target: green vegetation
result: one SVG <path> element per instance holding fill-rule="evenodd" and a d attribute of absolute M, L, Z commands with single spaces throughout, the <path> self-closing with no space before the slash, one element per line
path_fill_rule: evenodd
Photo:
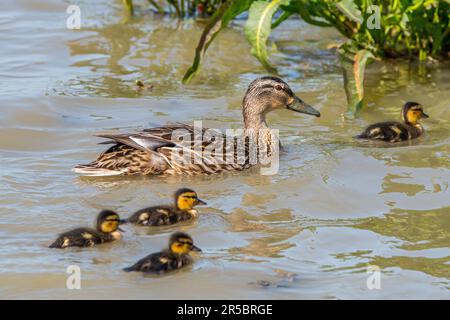
<path fill-rule="evenodd" d="M 168 8 L 169 12 L 173 12 L 180 18 L 196 16 L 205 16 L 212 15 L 216 10 L 224 1 L 222 0 L 140 0 L 148 2 L 151 5 L 153 9 L 160 13 L 166 13 L 165 9 Z M 133 0 L 122 0 L 126 8 L 131 15 L 135 14 L 134 13 L 134 9 Z"/>
<path fill-rule="evenodd" d="M 211 43 L 223 28 L 233 19 L 244 12 L 248 12 L 248 17 L 243 31 L 252 48 L 252 53 L 270 72 L 275 73 L 276 69 L 271 65 L 266 45 L 271 31 L 293 15 L 298 15 L 307 23 L 321 27 L 333 27 L 348 40 L 339 49 L 340 59 L 344 72 L 345 87 L 348 101 L 348 112 L 353 115 L 361 108 L 364 96 L 363 83 L 366 64 L 372 59 L 398 58 L 403 57 L 416 58 L 420 60 L 449 58 L 450 52 L 450 0 L 305 0 L 235 0 L 213 1 L 166 1 L 171 6 L 178 5 L 177 14 L 184 17 L 186 10 L 181 8 L 191 8 L 200 3 L 208 3 L 213 13 L 203 32 L 196 49 L 193 65 L 186 72 L 183 81 L 188 82 L 199 69 L 201 59 Z M 131 0 L 123 1 L 131 4 Z"/>

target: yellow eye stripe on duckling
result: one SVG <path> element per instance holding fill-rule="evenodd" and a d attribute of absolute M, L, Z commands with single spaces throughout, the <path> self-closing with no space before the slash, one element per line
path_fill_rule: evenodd
<path fill-rule="evenodd" d="M 197 201 L 197 194 L 194 192 L 187 192 L 180 194 L 177 200 L 177 207 L 181 210 L 191 210 L 195 205 Z"/>
<path fill-rule="evenodd" d="M 118 229 L 119 223 L 119 219 L 120 219 L 118 215 L 109 215 L 111 216 L 107 216 L 105 220 L 102 222 L 100 227 L 102 232 L 106 233 L 110 233 L 115 231 Z"/>
<path fill-rule="evenodd" d="M 179 239 L 171 245 L 171 251 L 177 254 L 186 254 L 190 252 L 193 244 L 191 240 L 186 238 L 181 238 Z"/>
<path fill-rule="evenodd" d="M 411 109 L 407 111 L 406 117 L 408 122 L 414 124 L 416 123 L 421 119 L 422 115 L 423 112 L 421 108 L 411 108 Z"/>

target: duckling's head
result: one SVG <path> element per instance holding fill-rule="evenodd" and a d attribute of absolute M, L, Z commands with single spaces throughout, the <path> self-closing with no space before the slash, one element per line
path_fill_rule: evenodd
<path fill-rule="evenodd" d="M 207 203 L 200 199 L 199 199 L 196 192 L 190 189 L 186 188 L 181 188 L 175 192 L 175 204 L 178 209 L 187 211 L 192 210 L 195 206 L 200 205 L 204 205 Z"/>
<path fill-rule="evenodd" d="M 120 230 L 119 225 L 123 223 L 125 223 L 125 221 L 120 219 L 119 215 L 115 212 L 111 210 L 104 210 L 99 213 L 99 214 L 97 218 L 96 226 L 98 231 L 105 233 L 112 233 L 118 231 L 116 230 Z"/>
<path fill-rule="evenodd" d="M 421 104 L 414 102 L 406 102 L 403 107 L 402 110 L 402 118 L 405 123 L 408 123 L 414 125 L 418 123 L 420 119 L 424 118 L 428 118 L 429 116 L 423 112 L 423 107 Z"/>
<path fill-rule="evenodd" d="M 175 232 L 171 237 L 169 241 L 169 248 L 172 253 L 179 254 L 187 254 L 191 252 L 192 251 L 199 252 L 203 251 L 200 248 L 196 247 L 193 243 L 193 239 L 187 234 L 183 232 Z"/>
<path fill-rule="evenodd" d="M 288 84 L 279 78 L 270 76 L 266 76 L 257 79 L 250 83 L 243 100 L 243 109 L 244 123 L 246 128 L 253 127 L 257 127 L 262 124 L 265 124 L 265 115 L 271 111 L 284 108 L 294 111 L 320 117 L 320 112 L 315 109 L 306 103 L 300 98 L 293 93 Z"/>

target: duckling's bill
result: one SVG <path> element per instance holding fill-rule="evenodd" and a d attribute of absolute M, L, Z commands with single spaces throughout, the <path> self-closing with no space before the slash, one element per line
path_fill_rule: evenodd
<path fill-rule="evenodd" d="M 286 105 L 286 108 L 293 111 L 301 113 L 303 113 L 319 117 L 321 116 L 320 112 L 308 104 L 303 101 L 298 97 L 294 95 L 294 101 Z"/>
<path fill-rule="evenodd" d="M 119 224 L 120 225 L 128 223 L 129 222 L 125 219 L 118 219 L 116 220 Z M 125 232 L 126 231 L 119 227 L 116 229 L 121 232 Z"/>

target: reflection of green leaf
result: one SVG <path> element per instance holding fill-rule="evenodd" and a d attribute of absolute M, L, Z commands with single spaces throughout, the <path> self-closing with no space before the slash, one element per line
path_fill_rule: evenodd
<path fill-rule="evenodd" d="M 364 76 L 365 68 L 369 60 L 370 59 L 375 58 L 371 51 L 364 49 L 355 51 L 345 46 L 340 49 L 341 64 L 342 64 L 344 76 L 344 83 L 348 105 L 347 111 L 350 116 L 354 116 L 356 113 L 362 106 L 364 95 Z"/>
<path fill-rule="evenodd" d="M 134 9 L 132 0 L 123 0 L 123 3 L 127 10 L 130 15 L 133 15 L 134 13 Z"/>
<path fill-rule="evenodd" d="M 394 237 L 400 241 L 396 246 L 404 250 L 427 250 L 437 248 L 447 247 L 450 242 L 450 231 L 448 219 L 448 214 L 450 207 L 428 210 L 407 210 L 395 209 L 381 217 L 371 217 L 356 220 L 353 227 L 359 229 L 369 230 L 387 237 Z"/>
<path fill-rule="evenodd" d="M 336 6 L 347 18 L 360 24 L 363 22 L 363 19 L 360 11 L 357 6 L 354 2 L 354 0 L 343 0 L 336 4 Z"/>
<path fill-rule="evenodd" d="M 203 56 L 211 43 L 221 30 L 228 25 L 229 22 L 238 15 L 249 8 L 252 0 L 226 0 L 213 15 L 203 31 L 195 52 L 194 60 L 192 66 L 188 69 L 183 78 L 183 83 L 187 83 L 195 74 L 198 70 L 202 56 Z"/>
<path fill-rule="evenodd" d="M 273 0 L 269 2 L 263 1 L 257 1 L 252 4 L 249 11 L 249 16 L 244 29 L 245 36 L 252 46 L 252 54 L 267 68 L 273 70 L 273 69 L 270 65 L 268 57 L 266 43 L 271 31 L 271 22 L 273 16 L 278 9 L 280 5 L 288 5 L 290 0 Z"/>
<path fill-rule="evenodd" d="M 152 6 L 156 8 L 159 13 L 164 13 L 164 9 L 154 0 L 148 0 L 148 1 Z"/>

